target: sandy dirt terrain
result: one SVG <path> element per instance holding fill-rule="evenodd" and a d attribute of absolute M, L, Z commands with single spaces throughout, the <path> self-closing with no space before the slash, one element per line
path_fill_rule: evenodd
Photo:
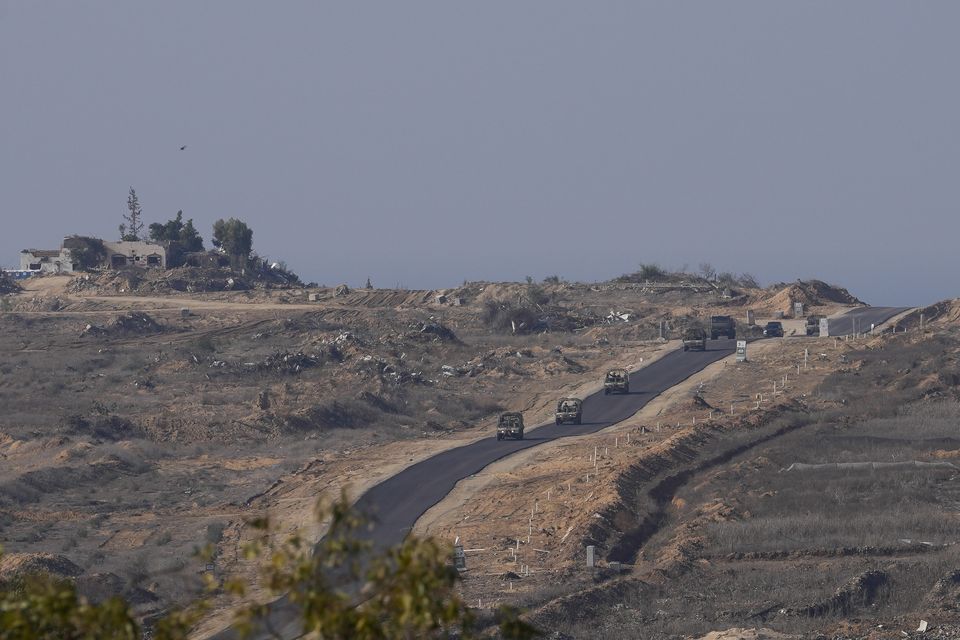
<path fill-rule="evenodd" d="M 5 408 L 0 425 L 0 541 L 12 563 L 47 553 L 72 570 L 90 594 L 120 593 L 135 599 L 143 616 L 186 602 L 200 590 L 199 573 L 254 575 L 255 567 L 242 563 L 238 551 L 248 534 L 244 522 L 260 512 L 315 537 L 322 533 L 312 514 L 317 496 L 345 488 L 353 495 L 432 453 L 490 435 L 500 410 L 521 410 L 530 425 L 550 420 L 557 396 L 588 393 L 611 366 L 637 367 L 676 345 L 657 339 L 663 330 L 668 338 L 715 312 L 742 317 L 745 308 L 755 308 L 759 321 L 791 307 L 793 297 L 812 305 L 816 287 L 750 291 L 727 298 L 714 288 L 658 288 L 636 283 L 570 284 L 474 284 L 443 291 L 297 289 L 193 292 L 130 288 L 130 277 L 92 278 L 47 277 L 28 280 L 22 293 L 4 297 L 0 325 L 0 400 Z M 501 474 L 516 473 L 552 454 L 545 448 L 492 469 L 467 483 L 423 521 L 424 530 L 450 537 L 449 519 L 468 505 L 469 494 L 492 492 Z M 622 428 L 634 447 L 668 436 L 667 419 L 660 434 L 646 412 Z M 682 421 L 688 417 L 669 408 L 690 392 L 683 388 L 647 407 Z M 614 452 L 600 455 L 591 484 L 612 478 Z M 825 314 L 848 308 L 852 300 L 831 294 L 812 310 Z M 195 550 L 209 544 L 215 549 L 212 567 L 196 559 Z M 585 530 L 574 517 L 566 543 L 571 545 Z M 555 552 L 557 569 L 576 555 Z M 520 511 L 530 507 L 525 491 Z M 696 380 L 713 380 L 714 370 Z"/>

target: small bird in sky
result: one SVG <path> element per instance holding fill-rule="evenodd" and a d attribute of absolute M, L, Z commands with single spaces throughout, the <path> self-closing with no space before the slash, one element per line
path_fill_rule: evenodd
<path fill-rule="evenodd" d="M 183 145 L 178 148 L 182 151 L 184 151 L 187 147 L 187 145 Z"/>

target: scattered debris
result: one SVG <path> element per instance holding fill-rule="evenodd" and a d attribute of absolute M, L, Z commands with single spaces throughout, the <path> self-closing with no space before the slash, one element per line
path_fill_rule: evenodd
<path fill-rule="evenodd" d="M 106 336 L 129 335 L 144 335 L 164 332 L 164 328 L 146 312 L 132 311 L 116 318 L 112 323 L 105 327 L 87 324 L 81 333 L 81 336 Z"/>
<path fill-rule="evenodd" d="M 604 318 L 608 322 L 618 322 L 616 321 L 628 322 L 633 314 L 632 312 L 627 311 L 617 312 L 619 311 L 610 310 L 609 314 Z"/>
<path fill-rule="evenodd" d="M 436 342 L 459 342 L 458 338 L 452 330 L 447 327 L 437 323 L 425 323 L 420 326 L 418 333 L 422 336 L 428 337 Z"/>

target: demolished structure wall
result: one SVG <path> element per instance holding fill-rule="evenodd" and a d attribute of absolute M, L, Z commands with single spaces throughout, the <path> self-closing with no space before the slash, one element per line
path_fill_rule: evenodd
<path fill-rule="evenodd" d="M 45 273 L 72 273 L 76 268 L 69 249 L 62 248 L 55 250 L 27 249 L 20 251 L 20 270 Z"/>

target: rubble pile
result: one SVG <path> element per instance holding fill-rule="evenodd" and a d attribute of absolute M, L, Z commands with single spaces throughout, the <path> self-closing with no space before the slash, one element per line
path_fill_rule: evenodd
<path fill-rule="evenodd" d="M 211 292 L 246 291 L 253 289 L 288 289 L 300 283 L 295 275 L 281 269 L 242 270 L 238 271 L 228 268 L 182 266 L 165 270 L 129 268 L 84 274 L 74 279 L 68 287 L 68 291 L 75 293 L 89 292 L 105 294 L 116 293 L 158 293 L 181 292 L 188 293 Z"/>
<path fill-rule="evenodd" d="M 458 338 L 452 330 L 442 324 L 430 322 L 432 323 L 418 323 L 410 326 L 415 330 L 405 335 L 405 337 L 420 341 L 445 342 L 459 342 Z"/>
<path fill-rule="evenodd" d="M 515 334 L 524 334 L 548 332 L 576 332 L 596 325 L 606 321 L 600 315 L 588 310 L 579 310 L 553 305 L 520 306 L 508 301 L 487 300 L 484 304 L 482 315 L 483 320 L 486 325 L 498 331 Z M 628 314 L 626 319 L 619 317 L 619 322 L 631 319 Z"/>
<path fill-rule="evenodd" d="M 308 355 L 302 352 L 289 353 L 285 352 L 279 352 L 268 357 L 257 365 L 257 369 L 261 371 L 271 371 L 280 374 L 295 374 L 299 373 L 303 370 L 317 366 L 322 363 L 322 358 L 314 355 Z"/>
<path fill-rule="evenodd" d="M 80 336 L 109 336 L 142 335 L 154 334 L 163 332 L 165 328 L 145 312 L 131 311 L 118 317 L 110 324 L 104 327 L 87 323 Z"/>

